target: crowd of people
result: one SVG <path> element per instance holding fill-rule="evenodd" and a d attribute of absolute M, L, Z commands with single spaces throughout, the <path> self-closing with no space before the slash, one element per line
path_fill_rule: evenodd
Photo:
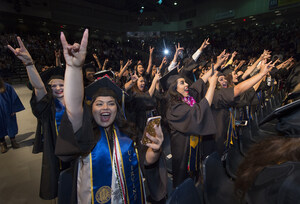
<path fill-rule="evenodd" d="M 196 186 L 202 186 L 206 203 L 211 203 L 208 194 L 206 174 L 202 164 L 215 152 L 220 156 L 220 162 L 229 162 L 229 152 L 241 145 L 249 145 L 239 167 L 230 179 L 236 179 L 235 191 L 223 196 L 222 203 L 237 203 L 241 200 L 251 203 L 257 203 L 258 198 L 266 203 L 271 203 L 277 199 L 279 189 L 284 188 L 286 194 L 292 195 L 290 199 L 299 203 L 299 176 L 300 144 L 299 97 L 300 89 L 299 44 L 297 36 L 297 24 L 284 24 L 278 27 L 272 25 L 261 33 L 258 27 L 241 28 L 235 32 L 228 31 L 223 35 L 213 34 L 207 38 L 198 38 L 196 43 L 176 43 L 173 58 L 168 58 L 161 54 L 158 40 L 152 40 L 153 45 L 142 43 L 132 47 L 146 54 L 148 58 L 137 56 L 133 49 L 124 46 L 120 43 L 90 40 L 86 29 L 80 43 L 69 44 L 64 34 L 59 35 L 61 40 L 31 36 L 23 39 L 5 35 L 8 39 L 1 38 L 2 45 L 4 40 L 11 54 L 2 48 L 1 52 L 8 56 L 3 58 L 5 63 L 16 61 L 15 55 L 26 67 L 33 93 L 30 103 L 34 114 L 38 120 L 34 149 L 43 154 L 40 197 L 44 199 L 57 199 L 62 203 L 145 203 L 149 200 L 153 203 L 165 203 L 168 198 L 167 191 L 167 169 L 164 153 L 164 141 L 169 140 L 172 158 L 171 169 L 173 188 L 180 188 L 186 179 L 192 178 Z M 257 178 L 262 177 L 264 168 L 285 168 L 286 165 L 294 167 L 290 175 L 284 174 L 280 182 L 274 177 L 266 188 L 274 188 L 271 194 L 262 194 L 263 189 L 257 183 Z M 161 125 L 154 126 L 154 133 L 144 132 L 148 119 L 155 116 L 161 116 Z M 246 138 L 247 132 L 260 138 L 250 144 L 241 139 Z M 282 187 L 291 174 L 295 176 L 293 187 L 289 186 Z M 278 125 L 270 124 L 270 117 L 279 119 Z M 278 141 L 287 148 L 280 148 L 280 154 L 276 154 L 278 145 Z M 141 144 L 142 137 L 147 137 L 150 142 L 145 145 Z M 272 111 L 284 103 L 285 105 L 268 116 Z M 222 188 L 234 188 L 234 182 L 231 186 Z M 261 158 L 256 162 L 254 157 Z M 265 155 L 269 155 L 267 159 L 263 159 Z M 273 103 L 271 109 L 268 103 Z"/>

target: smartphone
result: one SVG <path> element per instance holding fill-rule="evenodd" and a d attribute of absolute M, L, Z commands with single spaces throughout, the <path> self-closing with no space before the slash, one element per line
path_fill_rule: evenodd
<path fill-rule="evenodd" d="M 247 126 L 248 122 L 247 120 L 241 120 L 243 121 L 237 120 L 235 122 L 236 127 L 237 126 Z"/>
<path fill-rule="evenodd" d="M 151 140 L 146 136 L 146 132 L 147 133 L 152 136 L 155 137 L 156 137 L 156 133 L 154 127 L 160 125 L 161 117 L 162 116 L 154 116 L 156 117 L 152 117 L 148 118 L 146 126 L 144 130 L 143 136 L 141 142 L 144 145 L 148 144 L 146 143 L 151 143 Z"/>

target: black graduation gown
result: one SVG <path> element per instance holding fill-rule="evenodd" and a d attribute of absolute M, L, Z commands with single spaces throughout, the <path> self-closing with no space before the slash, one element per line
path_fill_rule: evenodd
<path fill-rule="evenodd" d="M 36 137 L 43 136 L 43 138 L 35 138 L 36 141 L 40 141 L 35 143 L 43 146 L 38 147 L 37 145 L 34 149 L 42 149 L 43 151 L 42 164 L 42 168 L 40 186 L 40 198 L 48 200 L 53 199 L 57 197 L 58 182 L 59 174 L 60 169 L 59 160 L 54 153 L 55 149 L 56 137 L 57 137 L 55 123 L 55 108 L 54 99 L 50 91 L 38 102 L 36 101 L 36 97 L 33 90 L 33 94 L 30 102 L 33 113 L 41 123 L 41 126 L 43 130 L 43 134 L 36 134 Z"/>
<path fill-rule="evenodd" d="M 185 103 L 181 101 L 177 101 L 170 104 L 167 110 L 166 117 L 170 128 L 171 138 L 172 165 L 173 175 L 173 188 L 179 185 L 189 176 L 187 171 L 188 161 L 188 157 L 190 145 L 190 136 L 193 135 L 198 136 L 202 136 L 214 134 L 216 128 L 210 106 L 205 98 L 200 99 L 200 96 L 205 88 L 205 84 L 202 79 L 198 79 L 195 83 L 191 84 L 190 91 L 191 96 L 193 96 L 197 103 L 192 107 Z"/>
<path fill-rule="evenodd" d="M 251 88 L 242 94 L 238 97 L 234 97 L 234 88 L 222 88 L 219 90 L 215 91 L 215 92 L 212 104 L 212 110 L 216 123 L 217 129 L 217 133 L 215 136 L 217 150 L 221 156 L 224 150 L 224 142 L 225 142 L 227 138 L 227 134 L 230 120 L 230 113 L 229 108 L 242 107 L 244 107 L 251 104 L 251 102 L 256 95 L 255 89 Z"/>
<path fill-rule="evenodd" d="M 247 203 L 252 204 L 271 204 L 275 203 L 280 204 L 300 204 L 300 162 L 286 162 L 281 164 L 273 166 L 265 167 L 259 174 L 256 178 L 252 186 L 246 195 L 246 199 Z"/>
<path fill-rule="evenodd" d="M 136 93 L 132 94 L 131 102 L 127 103 L 126 109 L 130 110 L 130 114 L 129 118 L 131 122 L 135 123 L 139 131 L 139 139 L 141 139 L 141 137 L 145 128 L 147 121 L 148 118 L 151 117 L 150 113 L 153 109 L 155 113 L 156 111 L 156 101 L 155 96 L 151 97 L 148 92 L 144 93 Z"/>
<path fill-rule="evenodd" d="M 55 154 L 63 161 L 67 162 L 71 162 L 72 181 L 73 180 L 72 186 L 64 186 L 61 188 L 72 188 L 71 203 L 77 203 L 77 186 L 78 164 L 78 160 L 79 156 L 88 155 L 92 150 L 101 138 L 98 127 L 93 121 L 92 113 L 91 112 L 91 108 L 85 104 L 84 106 L 83 121 L 82 127 L 75 133 L 74 133 L 72 125 L 65 112 L 61 121 L 60 130 L 56 145 Z M 155 200 L 159 201 L 165 197 L 167 193 L 167 174 L 165 161 L 164 161 L 162 155 L 160 158 L 155 164 L 149 166 L 140 165 L 144 163 L 144 160 L 147 147 L 141 145 L 137 141 L 137 146 L 139 154 L 139 163 L 141 168 L 145 167 L 144 171 L 144 177 L 147 181 L 147 185 L 149 189 L 151 197 Z"/>

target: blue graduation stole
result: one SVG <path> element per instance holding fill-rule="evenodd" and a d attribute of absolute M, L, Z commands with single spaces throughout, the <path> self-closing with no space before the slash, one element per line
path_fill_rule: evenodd
<path fill-rule="evenodd" d="M 55 115 L 56 129 L 58 134 L 59 127 L 61 123 L 61 119 L 65 111 L 65 107 L 63 105 L 59 100 L 55 98 L 54 103 L 55 101 L 55 106 L 56 110 Z"/>
<path fill-rule="evenodd" d="M 112 191 L 111 186 L 113 165 L 114 165 L 112 152 L 110 148 L 108 136 L 103 128 L 99 126 L 101 134 L 101 138 L 96 145 L 92 151 L 89 156 L 90 158 L 91 191 L 92 193 L 92 204 L 97 203 L 111 203 L 111 193 Z M 118 128 L 114 126 L 114 139 L 119 141 L 120 146 L 115 148 L 119 148 L 121 153 L 122 171 L 122 175 L 124 179 L 124 185 L 120 192 L 123 188 L 125 192 L 125 198 L 124 203 L 145 203 L 144 193 L 139 166 L 138 160 L 138 156 L 134 148 L 134 142 L 127 136 L 119 132 Z M 113 145 L 118 145 L 115 141 Z"/>

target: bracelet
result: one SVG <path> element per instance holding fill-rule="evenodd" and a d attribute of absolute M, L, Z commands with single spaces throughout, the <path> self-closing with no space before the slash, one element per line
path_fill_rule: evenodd
<path fill-rule="evenodd" d="M 34 65 L 33 61 L 28 62 L 27 64 L 23 63 L 25 66 L 29 66 Z"/>

